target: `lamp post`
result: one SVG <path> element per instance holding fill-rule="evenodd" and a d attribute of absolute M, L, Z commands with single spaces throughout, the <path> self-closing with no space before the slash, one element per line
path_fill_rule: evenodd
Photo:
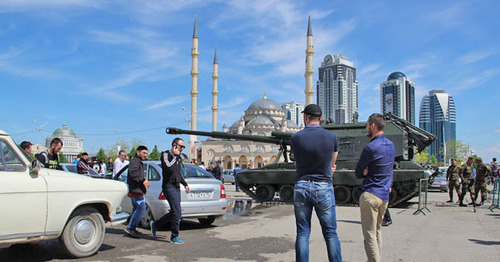
<path fill-rule="evenodd" d="M 38 138 L 39 136 L 38 143 L 40 146 L 41 144 L 41 130 L 42 130 L 41 128 L 49 124 L 49 122 L 45 122 L 44 124 L 40 125 L 37 126 L 37 123 L 35 119 L 32 119 L 33 124 L 35 125 L 35 129 L 38 133 Z"/>
<path fill-rule="evenodd" d="M 194 146 L 196 140 L 196 136 L 192 135 L 189 135 L 188 148 L 189 146 L 188 155 L 189 161 L 191 161 L 191 159 L 195 159 L 196 158 L 196 154 Z M 181 107 L 181 109 L 186 115 L 185 121 L 191 128 L 191 123 L 190 118 L 191 120 L 191 115 L 186 111 L 184 107 Z"/>

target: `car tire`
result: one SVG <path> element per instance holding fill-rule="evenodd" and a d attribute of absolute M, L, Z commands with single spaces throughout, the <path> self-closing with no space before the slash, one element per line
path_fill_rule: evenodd
<path fill-rule="evenodd" d="M 198 218 L 199 223 L 205 226 L 209 226 L 215 221 L 216 217 L 214 216 L 209 216 L 205 218 Z"/>
<path fill-rule="evenodd" d="M 70 217 L 59 240 L 66 252 L 71 256 L 76 258 L 87 257 L 96 253 L 100 247 L 103 241 L 105 233 L 105 223 L 103 217 L 95 208 L 89 207 L 83 207 L 76 210 Z"/>
<path fill-rule="evenodd" d="M 145 229 L 150 229 L 150 221 L 154 220 L 151 210 L 149 206 L 150 205 L 146 205 L 146 209 L 144 214 L 140 221 L 140 226 Z"/>

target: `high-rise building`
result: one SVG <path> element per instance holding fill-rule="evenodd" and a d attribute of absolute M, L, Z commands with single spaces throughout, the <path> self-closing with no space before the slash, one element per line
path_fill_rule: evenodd
<path fill-rule="evenodd" d="M 447 155 L 451 155 L 451 152 L 447 152 L 448 150 L 447 146 L 448 142 L 456 140 L 456 110 L 454 101 L 452 96 L 448 94 L 443 90 L 433 90 L 422 98 L 420 109 L 419 127 L 437 136 L 437 138 L 427 149 L 430 155 L 436 156 L 438 162 L 448 163 L 449 159 L 445 159 Z"/>
<path fill-rule="evenodd" d="M 402 72 L 394 72 L 389 75 L 387 81 L 380 83 L 381 105 L 381 112 L 384 114 L 389 112 L 415 125 L 415 84 L 408 79 Z"/>
<path fill-rule="evenodd" d="M 301 113 L 304 109 L 303 105 L 294 101 L 290 102 L 289 102 L 281 104 L 281 108 L 285 111 L 285 118 L 293 122 L 298 126 L 304 126 L 303 118 Z"/>
<path fill-rule="evenodd" d="M 353 123 L 355 118 L 357 122 L 358 110 L 358 83 L 356 79 L 356 69 L 353 63 L 343 56 L 339 55 L 326 55 L 319 69 L 319 78 L 317 82 L 317 101 L 323 112 L 323 118 L 326 119 L 330 118 L 334 123 Z"/>

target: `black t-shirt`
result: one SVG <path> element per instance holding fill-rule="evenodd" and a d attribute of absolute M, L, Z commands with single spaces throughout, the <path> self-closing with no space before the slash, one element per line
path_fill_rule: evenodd
<path fill-rule="evenodd" d="M 47 152 L 49 151 L 45 151 L 40 153 L 35 156 L 37 160 L 41 162 L 43 164 L 45 168 L 62 170 L 62 169 L 59 164 L 58 154 L 52 155 Z"/>

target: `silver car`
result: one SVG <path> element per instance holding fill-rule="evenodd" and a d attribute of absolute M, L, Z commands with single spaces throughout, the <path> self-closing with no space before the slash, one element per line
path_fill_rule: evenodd
<path fill-rule="evenodd" d="M 67 163 L 60 163 L 60 165 L 64 171 L 75 173 L 77 173 L 78 175 L 77 164 Z M 90 168 L 88 174 L 83 174 L 94 178 L 105 178 L 105 176 L 96 172 L 94 169 Z"/>
<path fill-rule="evenodd" d="M 234 171 L 232 169 L 228 170 L 223 169 L 223 178 L 224 183 L 230 183 L 234 185 L 235 183 Z"/>
<path fill-rule="evenodd" d="M 190 188 L 190 193 L 187 193 L 185 189 L 181 186 L 181 198 L 182 218 L 197 218 L 200 223 L 204 225 L 209 225 L 213 223 L 217 217 L 223 216 L 227 210 L 227 200 L 224 185 L 205 170 L 195 165 L 189 164 L 184 164 L 182 171 L 184 177 Z M 160 161 L 144 161 L 145 174 L 146 178 L 150 181 L 151 185 L 148 189 L 145 197 L 146 201 L 146 211 L 140 223 L 141 227 L 146 228 L 150 228 L 150 221 L 158 219 L 164 215 L 170 210 L 168 202 L 162 192 L 162 171 Z M 124 212 L 132 213 L 132 207 L 130 199 L 126 197 L 121 204 Z M 125 170 L 118 179 L 126 183 L 127 179 L 128 170 Z"/>

